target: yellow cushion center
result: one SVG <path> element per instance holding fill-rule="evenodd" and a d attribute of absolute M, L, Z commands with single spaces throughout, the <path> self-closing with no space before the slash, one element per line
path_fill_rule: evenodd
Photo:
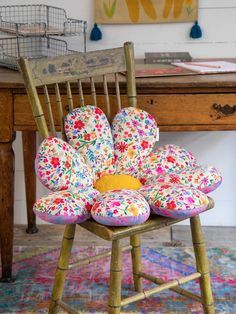
<path fill-rule="evenodd" d="M 105 175 L 96 181 L 95 186 L 96 189 L 101 193 L 116 189 L 130 189 L 135 190 L 139 189 L 142 185 L 139 180 L 129 175 L 123 174 L 115 174 L 111 175 Z"/>

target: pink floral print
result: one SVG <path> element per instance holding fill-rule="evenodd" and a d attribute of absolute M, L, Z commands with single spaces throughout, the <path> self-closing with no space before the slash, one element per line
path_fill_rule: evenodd
<path fill-rule="evenodd" d="M 93 186 L 93 178 L 91 170 L 87 166 L 82 156 L 77 153 L 74 148 L 60 138 L 52 137 L 44 139 L 40 146 L 37 153 L 35 164 L 36 173 L 42 184 L 52 191 L 68 190 L 69 189 L 73 190 L 91 187 Z"/>
<path fill-rule="evenodd" d="M 101 109 L 93 106 L 85 106 L 74 110 L 67 115 L 65 119 L 65 130 L 68 142 L 72 146 L 84 157 L 88 166 L 93 169 L 97 180 L 103 175 L 115 173 L 115 163 L 113 143 L 109 122 Z"/>
<path fill-rule="evenodd" d="M 67 224 L 80 223 L 90 218 L 91 216 L 91 209 L 96 199 L 99 194 L 99 192 L 93 189 L 85 190 L 87 189 L 75 192 L 69 191 L 62 191 L 51 193 L 48 196 L 38 199 L 34 206 L 34 210 L 38 217 L 51 223 L 60 224 Z"/>
<path fill-rule="evenodd" d="M 167 184 L 160 184 L 147 185 L 139 189 L 139 191 L 145 198 L 147 200 L 153 211 L 156 214 L 173 218 L 177 218 L 190 217 L 195 215 L 203 211 L 207 208 L 209 202 L 207 196 L 199 190 L 191 188 L 187 188 L 183 186 L 179 185 Z"/>
<path fill-rule="evenodd" d="M 112 123 L 112 134 L 114 141 L 114 149 L 116 161 L 117 169 L 117 173 L 121 173 L 126 174 L 137 176 L 138 174 L 139 168 L 143 160 L 146 159 L 152 150 L 157 138 L 158 132 L 157 126 L 155 120 L 151 115 L 144 111 L 140 109 L 129 107 L 121 110 L 115 117 Z"/>
<path fill-rule="evenodd" d="M 107 225 L 120 226 L 118 225 L 127 226 L 142 223 L 146 221 L 149 216 L 150 212 L 150 208 L 148 204 L 144 198 L 138 192 L 131 190 L 122 189 L 120 190 L 112 190 L 99 196 L 96 202 L 91 209 L 91 213 L 93 218 L 100 223 Z"/>
<path fill-rule="evenodd" d="M 160 147 L 151 153 L 143 162 L 139 170 L 139 178 L 142 183 L 147 183 L 151 181 L 161 175 L 164 175 L 168 173 L 174 173 L 179 172 L 187 168 L 188 169 L 196 166 L 196 160 L 192 153 L 185 149 L 179 146 L 175 145 L 165 145 Z"/>
<path fill-rule="evenodd" d="M 208 193 L 216 189 L 220 185 L 222 181 L 222 177 L 216 169 L 215 167 L 211 166 L 204 166 L 200 165 L 192 168 L 186 168 L 180 172 L 172 173 L 167 173 L 158 177 L 153 180 L 156 182 L 163 182 L 173 184 L 177 184 L 195 188 L 207 194 Z M 151 183 L 153 179 L 149 179 L 147 183 Z"/>

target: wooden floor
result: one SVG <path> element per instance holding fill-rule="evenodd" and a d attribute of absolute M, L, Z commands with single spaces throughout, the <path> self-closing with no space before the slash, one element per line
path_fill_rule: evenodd
<path fill-rule="evenodd" d="M 26 226 L 22 225 L 16 225 L 14 229 L 14 245 L 21 246 L 59 246 L 63 235 L 64 226 L 56 225 L 38 225 L 39 233 L 30 235 L 25 232 Z M 142 244 L 150 247 L 155 246 L 191 246 L 191 235 L 189 226 L 175 225 L 171 231 L 169 227 L 167 227 L 161 230 L 149 232 L 142 235 Z M 203 227 L 206 243 L 208 247 L 236 247 L 236 227 Z M 97 237 L 89 232 L 78 226 L 75 239 L 76 243 L 83 246 L 94 245 L 108 245 L 108 242 Z"/>

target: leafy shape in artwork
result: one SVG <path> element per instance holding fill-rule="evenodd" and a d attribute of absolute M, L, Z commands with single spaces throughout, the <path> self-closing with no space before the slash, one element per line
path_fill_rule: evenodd
<path fill-rule="evenodd" d="M 173 14 L 175 18 L 178 18 L 179 17 L 181 13 L 183 8 L 184 0 L 175 0 L 174 3 L 174 12 Z"/>
<path fill-rule="evenodd" d="M 139 0 L 126 0 L 126 2 L 130 18 L 133 23 L 137 23 L 139 19 Z"/>
<path fill-rule="evenodd" d="M 146 13 L 151 19 L 155 20 L 157 17 L 157 15 L 155 9 L 153 5 L 152 0 L 140 0 L 143 7 Z"/>
<path fill-rule="evenodd" d="M 103 5 L 104 11 L 107 16 L 107 17 L 112 18 L 116 10 L 116 4 L 117 0 L 114 0 L 112 4 L 111 5 L 110 0 L 107 4 L 104 0 Z"/>
<path fill-rule="evenodd" d="M 190 6 L 186 7 L 187 14 L 190 15 L 192 14 L 193 10 L 194 9 Z"/>
<path fill-rule="evenodd" d="M 126 0 L 126 3 L 128 10 L 130 18 L 130 19 L 133 23 L 137 23 L 139 21 L 140 3 L 148 17 L 154 20 L 157 18 L 156 10 L 155 9 L 153 5 L 152 0 Z"/>
<path fill-rule="evenodd" d="M 181 14 L 184 4 L 185 0 L 166 0 L 165 3 L 163 12 L 163 16 L 164 18 L 168 18 L 169 15 L 172 8 L 173 6 L 173 14 L 174 18 L 179 18 Z M 191 5 L 192 4 L 192 0 L 186 0 L 187 5 Z"/>
<path fill-rule="evenodd" d="M 193 0 L 186 0 L 186 4 L 187 8 L 186 6 L 187 14 L 190 15 L 191 15 L 194 9 L 193 8 Z"/>

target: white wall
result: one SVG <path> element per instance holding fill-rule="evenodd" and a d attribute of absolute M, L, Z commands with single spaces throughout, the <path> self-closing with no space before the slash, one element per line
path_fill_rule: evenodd
<path fill-rule="evenodd" d="M 236 0 L 200 0 L 199 21 L 203 31 L 203 38 L 196 40 L 190 39 L 188 35 L 192 23 L 140 25 L 110 25 L 102 26 L 103 36 L 103 40 L 98 42 L 90 42 L 88 39 L 88 50 L 107 48 L 119 46 L 125 41 L 133 41 L 135 45 L 136 57 L 143 57 L 144 51 L 189 51 L 193 57 L 236 57 Z M 222 173 L 224 181 L 221 187 L 212 194 L 216 202 L 215 209 L 202 215 L 202 221 L 204 225 L 210 225 L 229 226 L 236 225 L 236 194 L 234 190 L 236 185 L 236 172 L 235 168 L 236 152 L 236 132 L 184 132 L 180 133 L 161 133 L 161 144 L 168 143 L 175 143 L 184 146 L 192 151 L 197 157 L 200 163 L 207 163 L 214 164 Z M 17 139 L 14 145 L 16 156 L 16 174 L 15 219 L 16 223 L 26 223 L 25 206 L 25 195 L 24 187 L 22 183 L 24 177 L 20 134 L 17 134 Z M 88 36 L 93 24 L 93 0 L 66 1 L 60 0 L 54 1 L 40 1 L 40 3 L 58 6 L 66 9 L 69 17 L 84 19 L 88 21 Z M 25 1 L 9 1 L 2 0 L 0 5 L 24 4 L 39 3 L 37 0 Z M 38 196 L 47 193 L 39 184 L 38 191 Z M 78 42 L 74 39 L 70 41 L 71 48 L 75 49 Z"/>

